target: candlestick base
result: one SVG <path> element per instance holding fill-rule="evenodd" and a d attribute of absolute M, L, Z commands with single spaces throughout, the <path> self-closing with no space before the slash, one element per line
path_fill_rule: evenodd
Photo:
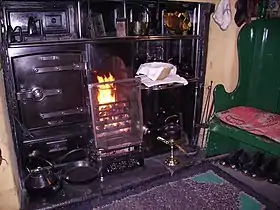
<path fill-rule="evenodd" d="M 169 166 L 173 166 L 172 167 L 177 165 L 181 163 L 180 162 L 177 158 L 173 157 L 169 157 L 165 160 L 165 164 Z"/>

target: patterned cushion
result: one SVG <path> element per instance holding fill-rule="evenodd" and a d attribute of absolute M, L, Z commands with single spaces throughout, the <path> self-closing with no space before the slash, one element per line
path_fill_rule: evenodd
<path fill-rule="evenodd" d="M 279 143 L 280 143 L 280 115 L 266 112 L 261 110 L 256 109 L 251 107 L 239 106 L 217 113 L 217 117 L 223 122 L 241 129 L 253 134 L 267 137 Z"/>

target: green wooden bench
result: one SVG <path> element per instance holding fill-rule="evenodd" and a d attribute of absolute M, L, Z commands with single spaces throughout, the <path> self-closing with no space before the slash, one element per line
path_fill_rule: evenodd
<path fill-rule="evenodd" d="M 238 49 L 239 67 L 239 77 L 236 89 L 232 93 L 227 93 L 223 85 L 216 85 L 214 92 L 214 103 L 215 107 L 214 112 L 217 113 L 238 106 L 247 106 L 252 107 L 272 113 L 280 114 L 280 19 L 260 19 L 254 21 L 248 25 L 244 26 L 239 33 L 237 45 Z M 213 117 L 210 124 L 207 140 L 206 156 L 208 157 L 228 153 L 242 148 L 250 150 L 260 150 L 269 155 L 273 155 L 280 156 L 280 144 L 265 138 L 251 134 L 245 131 L 232 126 L 227 125 L 221 122 L 217 117 Z"/>

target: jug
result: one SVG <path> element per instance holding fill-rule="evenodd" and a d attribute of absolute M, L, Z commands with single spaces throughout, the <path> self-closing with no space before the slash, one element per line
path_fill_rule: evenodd
<path fill-rule="evenodd" d="M 141 4 L 138 8 L 134 8 L 130 10 L 129 33 L 129 35 L 134 35 L 139 36 L 144 35 L 148 35 L 149 26 L 150 22 L 150 12 L 148 8 L 142 5 Z"/>
<path fill-rule="evenodd" d="M 30 18 L 29 16 L 28 23 L 28 35 L 43 35 L 43 31 L 41 30 L 43 30 L 42 21 L 40 19 L 36 20 L 35 18 L 31 16 Z M 38 33 L 38 29 L 36 23 L 39 22 L 39 27 L 40 33 Z"/>

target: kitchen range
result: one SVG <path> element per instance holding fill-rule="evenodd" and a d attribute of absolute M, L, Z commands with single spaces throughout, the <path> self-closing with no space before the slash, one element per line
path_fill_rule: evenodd
<path fill-rule="evenodd" d="M 6 97 L 20 177 L 20 193 L 22 209 L 48 209 L 83 200 L 87 196 L 99 195 L 103 183 L 113 174 L 145 166 L 145 158 L 171 151 L 172 155 L 167 161 L 168 166 L 176 165 L 178 161 L 173 157 L 173 146 L 183 150 L 180 144 L 197 145 L 198 136 L 201 126 L 200 121 L 202 110 L 202 104 L 210 14 L 213 8 L 212 4 L 169 1 L 93 1 L 1 1 L 0 19 L 1 23 L 1 57 L 5 82 Z M 137 71 L 143 63 L 170 63 L 177 71 L 177 75 L 188 82 L 163 84 L 150 86 L 144 85 L 141 77 L 137 76 Z"/>

